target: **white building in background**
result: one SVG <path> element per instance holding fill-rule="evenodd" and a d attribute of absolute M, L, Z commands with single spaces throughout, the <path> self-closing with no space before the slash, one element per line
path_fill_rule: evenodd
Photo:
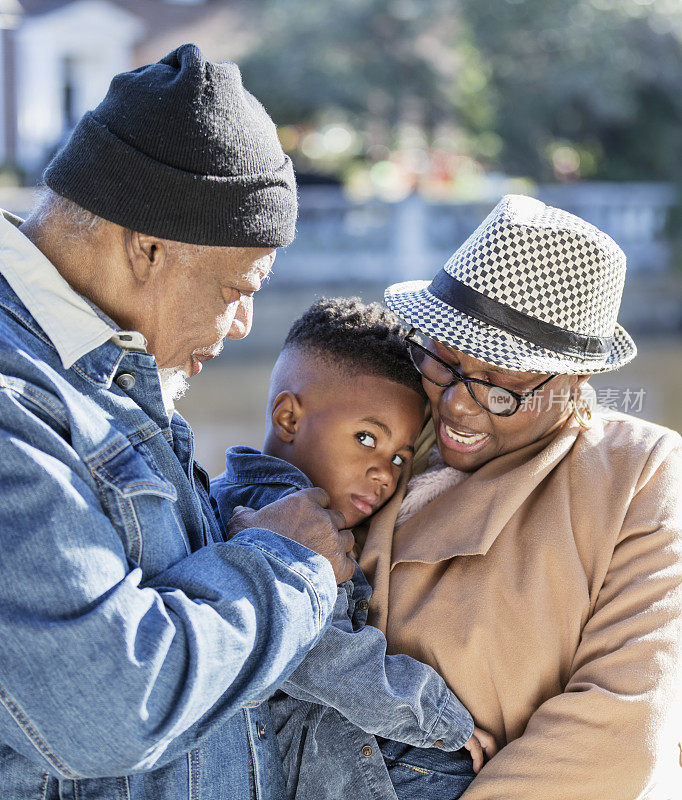
<path fill-rule="evenodd" d="M 48 155 L 87 110 L 94 107 L 105 94 L 113 74 L 134 67 L 134 47 L 147 28 L 139 17 L 105 0 L 77 0 L 52 11 L 26 18 L 15 34 L 15 53 L 17 68 L 17 164 L 31 173 L 40 168 Z"/>
<path fill-rule="evenodd" d="M 0 166 L 16 166 L 31 178 L 37 177 L 46 162 L 85 111 L 97 105 L 104 95 L 114 74 L 158 59 L 177 45 L 187 41 L 195 41 L 211 59 L 238 58 L 243 50 L 243 5 L 229 0 L 0 0 Z"/>

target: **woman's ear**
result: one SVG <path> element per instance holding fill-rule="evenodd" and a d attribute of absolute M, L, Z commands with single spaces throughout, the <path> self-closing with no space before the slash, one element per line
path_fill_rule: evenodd
<path fill-rule="evenodd" d="M 272 406 L 271 415 L 272 428 L 277 438 L 284 443 L 289 443 L 293 442 L 297 433 L 302 415 L 302 410 L 300 402 L 294 393 L 290 391 L 283 391 L 276 396 Z"/>
<path fill-rule="evenodd" d="M 591 376 L 590 374 L 582 374 L 580 375 L 572 376 L 571 382 L 572 394 L 575 399 L 579 397 L 582 386 L 588 381 Z"/>

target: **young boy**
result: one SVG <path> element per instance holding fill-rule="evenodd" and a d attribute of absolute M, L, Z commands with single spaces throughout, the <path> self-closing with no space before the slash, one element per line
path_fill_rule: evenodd
<path fill-rule="evenodd" d="M 419 376 L 410 362 L 396 318 L 378 304 L 364 305 L 356 299 L 319 300 L 293 324 L 271 376 L 264 452 L 245 447 L 230 448 L 226 455 L 226 471 L 212 482 L 212 494 L 218 514 L 226 524 L 237 506 L 258 508 L 296 490 L 317 486 L 328 492 L 331 507 L 343 512 L 348 527 L 354 527 L 374 513 L 393 495 L 401 477 L 408 474 L 416 439 L 425 418 L 425 400 Z M 340 585 L 331 625 L 269 704 L 283 759 L 288 797 L 298 800 L 385 797 L 386 769 L 399 800 L 459 797 L 481 767 L 484 749 L 489 758 L 496 751 L 492 736 L 474 727 L 473 719 L 433 669 L 405 655 L 386 655 L 386 641 L 380 630 L 365 625 L 371 589 L 358 566 L 352 580 Z"/>

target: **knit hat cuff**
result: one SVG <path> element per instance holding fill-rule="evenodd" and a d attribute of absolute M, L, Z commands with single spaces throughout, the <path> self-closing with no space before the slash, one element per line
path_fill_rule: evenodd
<path fill-rule="evenodd" d="M 297 208 L 293 168 L 288 155 L 273 173 L 230 176 L 198 175 L 161 163 L 124 142 L 98 121 L 92 112 L 88 112 L 80 121 L 66 144 L 47 167 L 43 177 L 47 186 L 96 215 L 127 228 L 146 234 L 197 245 L 226 246 L 284 247 L 294 239 Z"/>

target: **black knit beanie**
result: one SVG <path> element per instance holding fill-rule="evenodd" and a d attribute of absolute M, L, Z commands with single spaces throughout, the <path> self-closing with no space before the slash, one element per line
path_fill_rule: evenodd
<path fill-rule="evenodd" d="M 67 142 L 47 166 L 43 178 L 48 187 L 98 216 L 132 230 L 162 238 L 200 245 L 278 247 L 293 241 L 297 208 L 295 181 L 291 162 L 281 149 L 274 124 L 261 104 L 243 88 L 238 65 L 228 62 L 209 63 L 195 45 L 186 43 L 158 62 L 115 76 L 103 101 L 80 120 Z"/>

